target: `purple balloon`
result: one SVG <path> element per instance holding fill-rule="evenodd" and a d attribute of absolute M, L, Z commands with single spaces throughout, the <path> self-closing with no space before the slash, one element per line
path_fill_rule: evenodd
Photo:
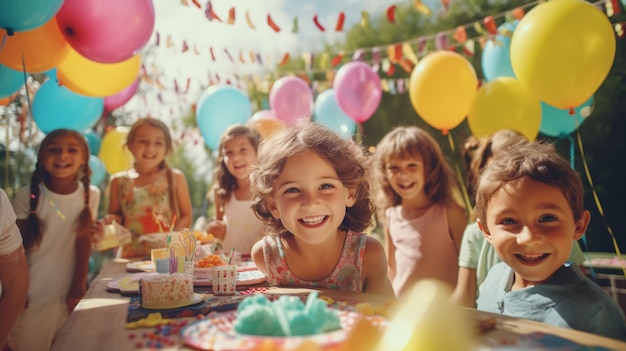
<path fill-rule="evenodd" d="M 133 83 L 118 93 L 104 98 L 104 113 L 110 112 L 123 105 L 131 99 L 135 94 L 138 88 L 140 80 L 138 77 Z"/>
<path fill-rule="evenodd" d="M 72 48 L 89 60 L 104 63 L 115 63 L 124 61 L 136 55 L 147 43 L 151 37 L 155 22 L 155 13 L 152 0 L 65 0 L 56 16 L 59 28 L 65 38 Z"/>
<path fill-rule="evenodd" d="M 301 118 L 310 118 L 313 105 L 313 100 L 312 91 L 308 84 L 303 80 L 296 77 L 290 76 L 278 79 L 274 84 L 271 90 L 269 98 L 272 111 L 274 111 L 276 118 L 286 123 L 287 125 L 295 123 L 295 121 Z"/>
<path fill-rule="evenodd" d="M 374 114 L 380 103 L 382 96 L 382 91 L 379 77 L 372 69 L 369 65 L 363 62 L 349 62 L 342 66 L 338 71 L 333 83 L 333 87 L 337 103 L 341 109 L 357 123 L 362 123 L 368 120 Z"/>

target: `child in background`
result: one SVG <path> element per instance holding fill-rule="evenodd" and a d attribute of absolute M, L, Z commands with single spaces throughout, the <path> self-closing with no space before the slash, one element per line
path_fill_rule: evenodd
<path fill-rule="evenodd" d="M 475 213 L 472 213 L 471 223 L 467 226 L 463 235 L 458 262 L 458 277 L 456 287 L 451 300 L 465 307 L 475 308 L 478 288 L 485 278 L 489 269 L 494 265 L 501 261 L 495 252 L 492 245 L 486 240 L 475 221 Z M 475 198 L 476 185 L 481 172 L 495 157 L 501 154 L 507 145 L 527 141 L 525 137 L 517 132 L 509 129 L 502 129 L 489 136 L 478 139 L 472 137 L 464 144 L 463 155 L 466 167 L 468 193 L 473 203 Z M 585 258 L 577 241 L 573 241 L 572 250 L 569 260 L 581 265 Z"/>
<path fill-rule="evenodd" d="M 252 173 L 253 208 L 258 217 L 264 221 L 269 235 L 256 243 L 252 250 L 252 257 L 257 267 L 267 276 L 269 284 L 273 286 L 300 286 L 319 287 L 393 297 L 393 291 L 387 277 L 385 255 L 381 244 L 377 239 L 360 234 L 370 223 L 374 208 L 369 195 L 369 185 L 367 181 L 370 169 L 370 160 L 354 141 L 342 138 L 330 130 L 316 123 L 303 121 L 293 126 L 285 128 L 269 136 L 261 145 L 257 164 Z"/>
<path fill-rule="evenodd" d="M 254 243 L 263 237 L 264 225 L 255 215 L 251 208 L 252 202 L 252 196 L 250 192 L 250 171 L 257 161 L 257 153 L 260 135 L 252 128 L 238 124 L 228 128 L 221 136 L 212 189 L 211 190 L 215 205 L 215 220 L 209 222 L 206 231 L 222 241 L 222 246 L 225 253 L 230 253 L 233 249 L 245 256 L 249 256 Z"/>
<path fill-rule="evenodd" d="M 476 200 L 476 209 L 478 225 L 503 262 L 493 265 L 481 287 L 476 309 L 538 321 L 552 325 L 579 330 L 626 341 L 626 326 L 621 308 L 603 289 L 584 275 L 576 265 L 567 262 L 572 248 L 572 241 L 577 240 L 584 234 L 590 219 L 590 213 L 584 209 L 582 183 L 579 176 L 557 152 L 551 144 L 539 142 L 523 142 L 510 145 L 505 152 L 484 169 L 478 184 Z"/>
<path fill-rule="evenodd" d="M 467 216 L 465 210 L 455 198 L 454 194 L 456 185 L 453 172 L 446 162 L 441 150 L 435 140 L 425 131 L 417 127 L 397 127 L 382 138 L 376 149 L 375 156 L 376 164 L 375 183 L 379 188 L 379 203 L 385 211 L 384 229 L 389 276 L 396 295 L 399 296 L 421 279 L 430 278 L 438 279 L 446 283 L 453 289 L 456 284 L 457 270 L 457 261 L 462 234 L 467 222 Z"/>
<path fill-rule="evenodd" d="M 8 344 L 15 351 L 31 350 L 35 351 L 48 350 L 56 333 L 65 322 L 68 316 L 87 290 L 87 277 L 92 238 L 95 231 L 93 221 L 97 214 L 100 192 L 98 188 L 90 184 L 90 170 L 88 160 L 90 154 L 86 138 L 78 132 L 65 129 L 58 129 L 48 134 L 41 143 L 30 186 L 22 188 L 15 196 L 13 203 L 18 225 L 21 231 L 29 269 L 30 280 L 26 305 L 9 338 Z"/>
<path fill-rule="evenodd" d="M 142 118 L 135 122 L 128 133 L 126 145 L 133 155 L 134 161 L 134 167 L 129 170 L 118 173 L 112 176 L 110 182 L 108 214 L 105 218 L 105 223 L 116 221 L 131 231 L 132 235 L 132 242 L 123 247 L 121 257 L 150 257 L 151 245 L 141 245 L 140 235 L 156 233 L 190 227 L 192 219 L 192 209 L 190 196 L 186 179 L 183 173 L 177 169 L 170 168 L 164 158 L 173 151 L 172 139 L 168 128 L 162 121 L 151 118 Z M 176 217 L 174 228 L 169 227 Z"/>
<path fill-rule="evenodd" d="M 22 238 L 19 229 L 16 224 L 16 217 L 12 205 L 3 189 L 0 189 L 0 312 L 0 349 L 2 349 L 16 321 L 23 309 L 27 298 L 29 277 L 28 276 L 28 267 L 22 243 Z"/>

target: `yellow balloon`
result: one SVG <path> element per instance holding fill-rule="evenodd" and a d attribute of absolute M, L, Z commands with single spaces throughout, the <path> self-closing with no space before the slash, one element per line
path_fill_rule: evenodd
<path fill-rule="evenodd" d="M 127 127 L 118 127 L 106 133 L 102 139 L 100 148 L 99 157 L 102 161 L 108 173 L 113 174 L 129 169 L 132 165 L 132 155 L 128 149 L 124 147 L 128 133 L 130 129 Z"/>
<path fill-rule="evenodd" d="M 59 29 L 55 18 L 54 17 L 45 24 L 35 29 L 23 32 L 16 32 L 11 36 L 7 36 L 6 31 L 0 28 L 0 44 L 3 38 L 7 38 L 4 46 L 0 45 L 0 63 L 15 70 L 33 73 L 44 72 L 56 67 L 66 56 L 69 52 L 70 46 L 65 39 Z"/>
<path fill-rule="evenodd" d="M 100 97 L 105 97 L 116 94 L 130 85 L 137 77 L 139 73 L 141 62 L 141 56 L 138 54 L 124 61 L 116 63 L 103 63 L 92 61 L 84 57 L 72 48 L 67 56 L 59 65 L 57 69 L 57 77 L 60 83 L 72 91 L 85 96 Z"/>
<path fill-rule="evenodd" d="M 540 100 L 560 109 L 569 109 L 583 104 L 594 94 L 609 73 L 614 59 L 616 47 L 615 33 L 606 15 L 590 3 L 582 0 L 551 0 L 535 7 L 520 21 L 512 37 L 510 52 L 512 66 L 517 78 L 529 87 Z"/>
<path fill-rule="evenodd" d="M 452 292 L 450 287 L 441 281 L 434 279 L 425 279 L 417 282 L 406 293 L 399 297 L 394 305 L 390 321 L 379 343 L 375 349 L 377 351 L 447 350 L 468 351 L 474 349 L 475 339 L 473 327 L 462 308 L 449 301 Z"/>
<path fill-rule="evenodd" d="M 478 83 L 475 71 L 471 64 L 462 56 L 456 53 L 448 51 L 439 51 L 428 54 L 416 65 L 411 74 L 409 82 L 409 95 L 413 107 L 420 117 L 433 127 L 445 132 L 458 126 L 465 118 L 476 93 Z"/>
<path fill-rule="evenodd" d="M 517 131 L 530 140 L 534 140 L 539 133 L 541 122 L 541 104 L 538 98 L 520 81 L 511 77 L 499 77 L 481 86 L 477 93 L 468 115 L 468 124 L 474 136 L 479 137 L 490 135 L 501 129 L 511 129 Z"/>

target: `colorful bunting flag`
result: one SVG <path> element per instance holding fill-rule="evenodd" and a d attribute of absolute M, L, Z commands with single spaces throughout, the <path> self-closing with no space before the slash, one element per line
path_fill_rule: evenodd
<path fill-rule="evenodd" d="M 246 11 L 246 20 L 247 24 L 250 28 L 254 30 L 255 29 L 255 25 L 253 24 L 251 20 L 249 11 Z"/>
<path fill-rule="evenodd" d="M 317 28 L 322 32 L 326 31 L 325 30 L 325 28 L 319 21 L 318 15 L 316 12 L 313 17 L 313 21 Z"/>
<path fill-rule="evenodd" d="M 340 12 L 338 16 L 337 22 L 335 27 L 335 31 L 338 32 L 342 31 L 343 29 L 344 24 L 345 20 L 345 14 L 344 12 Z"/>

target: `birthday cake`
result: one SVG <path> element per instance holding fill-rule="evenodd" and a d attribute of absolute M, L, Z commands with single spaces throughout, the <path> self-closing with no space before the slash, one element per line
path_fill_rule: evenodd
<path fill-rule="evenodd" d="M 152 309 L 167 308 L 174 308 L 188 305 L 194 302 L 193 280 L 192 276 L 179 273 L 167 274 L 151 276 L 141 279 L 139 283 L 139 292 L 141 300 L 141 307 Z"/>

